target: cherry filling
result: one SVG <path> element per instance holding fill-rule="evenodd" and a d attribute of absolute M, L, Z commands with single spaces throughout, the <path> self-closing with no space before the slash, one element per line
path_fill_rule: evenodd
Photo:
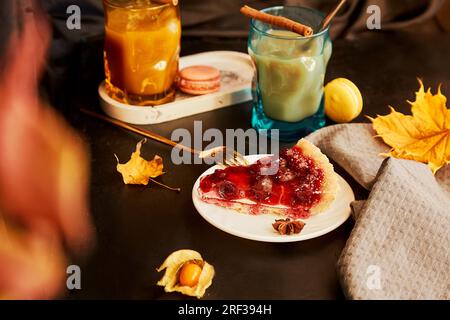
<path fill-rule="evenodd" d="M 204 193 L 213 192 L 219 197 L 224 200 L 230 201 L 242 199 L 248 199 L 258 203 L 272 206 L 281 205 L 297 210 L 307 212 L 316 204 L 320 201 L 322 184 L 324 179 L 324 173 L 322 169 L 316 165 L 313 159 L 303 154 L 301 148 L 295 146 L 290 149 L 285 149 L 280 152 L 279 158 L 273 157 L 262 159 L 249 166 L 234 166 L 216 170 L 214 173 L 202 178 L 200 182 L 200 190 Z M 273 161 L 278 162 L 278 171 L 273 175 L 267 175 L 261 174 L 268 165 L 273 165 Z"/>

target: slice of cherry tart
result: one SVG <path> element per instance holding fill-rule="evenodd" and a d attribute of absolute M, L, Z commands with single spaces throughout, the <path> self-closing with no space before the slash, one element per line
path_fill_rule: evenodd
<path fill-rule="evenodd" d="M 282 150 L 279 156 L 266 157 L 249 166 L 232 166 L 217 170 L 213 173 L 202 178 L 200 182 L 199 191 L 200 196 L 203 201 L 251 214 L 261 214 L 272 213 L 295 218 L 307 218 L 311 215 L 319 213 L 327 209 L 335 198 L 338 189 L 337 178 L 332 165 L 324 154 L 315 146 L 306 140 L 302 139 L 292 148 Z M 272 173 L 268 168 L 276 168 Z"/>

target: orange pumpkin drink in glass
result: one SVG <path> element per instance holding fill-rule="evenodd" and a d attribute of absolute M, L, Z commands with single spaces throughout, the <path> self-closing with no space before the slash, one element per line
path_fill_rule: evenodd
<path fill-rule="evenodd" d="M 179 7 L 171 2 L 163 4 L 148 0 L 103 0 L 105 12 L 105 34 L 104 57 L 106 89 L 109 95 L 116 100 L 131 105 L 158 105 L 172 101 L 175 96 L 175 79 L 177 74 L 180 48 L 181 28 Z"/>

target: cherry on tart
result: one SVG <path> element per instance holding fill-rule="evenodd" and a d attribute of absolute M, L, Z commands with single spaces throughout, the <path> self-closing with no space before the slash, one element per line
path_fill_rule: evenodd
<path fill-rule="evenodd" d="M 337 178 L 332 165 L 324 154 L 315 146 L 306 140 L 302 139 L 292 148 L 282 150 L 278 156 L 272 156 L 261 159 L 255 163 L 248 166 L 232 166 L 217 170 L 213 173 L 202 178 L 200 182 L 199 193 L 202 200 L 209 203 L 237 210 L 244 213 L 257 214 L 272 213 L 290 217 L 295 219 L 308 217 L 326 210 L 334 200 L 338 189 Z M 275 174 L 267 175 L 267 167 L 277 165 L 278 169 Z"/>

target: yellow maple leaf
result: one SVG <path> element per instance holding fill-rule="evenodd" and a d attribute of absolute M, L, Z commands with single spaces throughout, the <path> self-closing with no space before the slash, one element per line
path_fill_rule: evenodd
<path fill-rule="evenodd" d="M 151 178 L 155 178 L 163 174 L 163 161 L 161 157 L 157 155 L 155 155 L 154 159 L 150 161 L 145 160 L 140 156 L 140 152 L 142 145 L 147 140 L 145 139 L 138 142 L 135 152 L 133 152 L 129 161 L 124 164 L 120 164 L 118 159 L 116 155 L 116 158 L 118 162 L 117 167 L 117 171 L 122 174 L 123 180 L 125 184 L 138 184 L 147 185 Z"/>
<path fill-rule="evenodd" d="M 391 113 L 385 116 L 378 116 L 374 119 L 369 117 L 372 121 L 373 127 L 377 133 L 377 136 L 382 138 L 385 143 L 392 147 L 387 156 L 389 156 L 427 163 L 431 170 L 435 173 L 442 167 L 450 162 L 450 112 L 446 105 L 447 98 L 441 93 L 440 86 L 437 94 L 433 95 L 430 88 L 426 92 L 423 83 L 419 79 L 420 88 L 416 95 L 416 101 L 410 102 L 412 115 L 405 115 L 396 111 L 390 106 Z"/>

